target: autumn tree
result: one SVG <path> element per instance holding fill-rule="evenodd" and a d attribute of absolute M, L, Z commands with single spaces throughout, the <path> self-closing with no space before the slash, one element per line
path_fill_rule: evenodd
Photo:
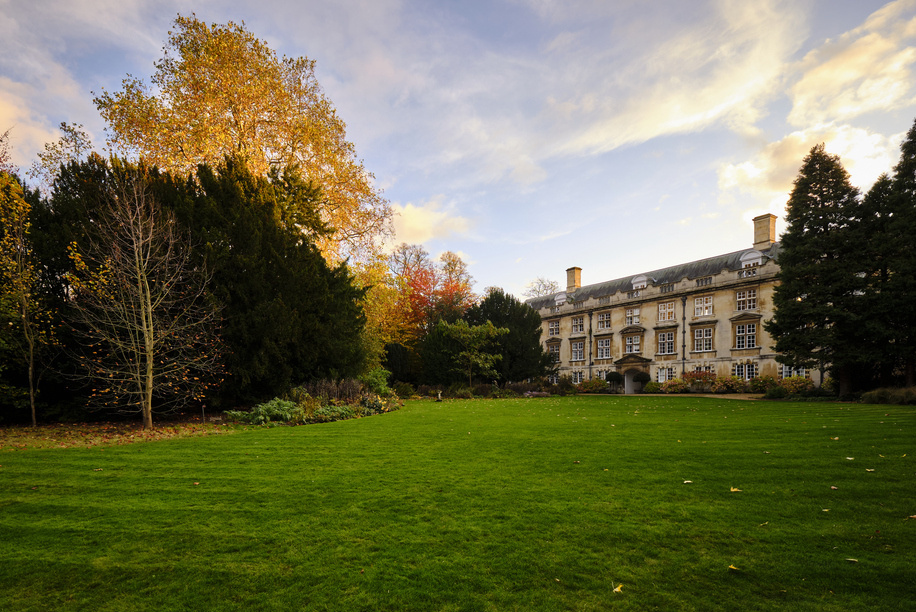
<path fill-rule="evenodd" d="M 425 380 L 434 384 L 448 384 L 460 378 L 466 378 L 468 386 L 472 385 L 475 377 L 481 377 L 486 380 L 492 380 L 498 377 L 497 365 L 502 360 L 497 339 L 509 333 L 507 329 L 498 328 L 488 321 L 480 325 L 470 325 L 462 318 L 453 323 L 441 319 L 424 340 L 422 347 Z"/>
<path fill-rule="evenodd" d="M 30 207 L 17 180 L 5 172 L 0 172 L 0 297 L 10 319 L 0 334 L 7 336 L 5 344 L 21 356 L 27 367 L 30 405 L 32 426 L 37 426 L 36 398 L 37 384 L 36 361 L 41 350 L 53 342 L 50 312 L 43 304 L 38 291 L 38 275 L 30 237 Z"/>
<path fill-rule="evenodd" d="M 9 174 L 14 174 L 15 168 L 11 160 L 10 146 L 9 143 L 10 130 L 8 129 L 1 134 L 0 135 L 0 172 L 5 172 Z"/>
<path fill-rule="evenodd" d="M 28 171 L 28 176 L 37 181 L 44 190 L 48 190 L 57 177 L 61 168 L 71 162 L 85 160 L 92 149 L 91 141 L 82 124 L 60 122 L 61 137 L 54 143 L 46 143 L 42 152 L 38 153 L 38 158 Z"/>
<path fill-rule="evenodd" d="M 173 173 L 188 175 L 202 162 L 216 168 L 227 154 L 245 156 L 254 175 L 266 175 L 269 169 L 299 165 L 306 178 L 320 186 L 324 195 L 320 212 L 324 221 L 337 231 L 322 237 L 318 246 L 331 261 L 341 261 L 348 256 L 357 259 L 377 251 L 378 239 L 390 232 L 391 207 L 372 184 L 373 176 L 366 170 L 346 136 L 345 126 L 315 77 L 315 62 L 306 58 L 280 57 L 265 43 L 246 30 L 244 24 L 207 25 L 193 16 L 176 18 L 150 84 L 128 75 L 118 92 L 103 91 L 93 99 L 108 126 L 108 144 L 114 151 L 143 157 L 148 162 Z"/>
<path fill-rule="evenodd" d="M 161 409 L 204 398 L 210 383 L 218 381 L 221 370 L 218 342 L 213 332 L 218 328 L 218 315 L 206 295 L 206 276 L 192 262 L 187 236 L 179 227 L 173 216 L 163 212 L 152 194 L 141 169 L 115 163 L 102 190 L 87 243 L 69 246 L 73 269 L 69 279 L 73 291 L 74 325 L 82 333 L 83 349 L 80 358 L 88 374 L 98 382 L 93 398 L 98 404 L 141 412 L 144 429 L 153 428 L 152 408 Z"/>
<path fill-rule="evenodd" d="M 843 396 L 851 391 L 857 374 L 867 362 L 863 352 L 870 342 L 863 334 L 863 324 L 868 317 L 862 298 L 865 276 L 861 260 L 857 255 L 853 229 L 861 212 L 858 199 L 859 191 L 849 183 L 849 177 L 838 156 L 828 154 L 822 144 L 814 147 L 805 158 L 788 201 L 786 219 L 788 227 L 780 242 L 778 284 L 774 291 L 775 316 L 764 324 L 773 339 L 781 362 L 798 367 L 829 367 Z"/>

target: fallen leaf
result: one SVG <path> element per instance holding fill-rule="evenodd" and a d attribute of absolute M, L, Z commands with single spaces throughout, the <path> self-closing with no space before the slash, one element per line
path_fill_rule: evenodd
<path fill-rule="evenodd" d="M 614 594 L 615 593 L 621 593 L 622 591 L 622 583 L 618 585 L 613 589 Z"/>
<path fill-rule="evenodd" d="M 728 567 L 729 570 L 734 571 L 740 571 L 740 569 L 731 564 Z"/>
<path fill-rule="evenodd" d="M 846 459 L 851 461 L 854 460 L 854 457 L 846 457 Z"/>
<path fill-rule="evenodd" d="M 823 512 L 828 512 L 831 510 L 829 509 L 822 509 Z"/>
<path fill-rule="evenodd" d="M 103 471 L 103 468 L 96 468 L 92 471 Z"/>
<path fill-rule="evenodd" d="M 840 440 L 839 439 L 839 437 L 832 437 L 829 439 L 836 441 Z"/>
<path fill-rule="evenodd" d="M 768 525 L 768 521 L 765 522 L 759 525 L 760 527 Z"/>
<path fill-rule="evenodd" d="M 741 492 L 742 490 L 738 488 L 732 487 L 730 489 L 731 492 Z"/>
<path fill-rule="evenodd" d="M 846 561 L 854 563 L 858 563 L 858 560 L 853 558 L 847 558 Z"/>
<path fill-rule="evenodd" d="M 869 469 L 867 467 L 865 471 L 869 472 L 873 472 L 876 470 L 874 469 Z"/>
<path fill-rule="evenodd" d="M 693 482 L 689 480 L 685 480 L 684 482 L 683 480 L 683 484 L 693 484 Z"/>
<path fill-rule="evenodd" d="M 834 486 L 830 486 L 831 490 L 838 490 L 838 487 Z"/>
<path fill-rule="evenodd" d="M 199 485 L 199 482 L 195 482 L 192 484 L 196 485 Z"/>

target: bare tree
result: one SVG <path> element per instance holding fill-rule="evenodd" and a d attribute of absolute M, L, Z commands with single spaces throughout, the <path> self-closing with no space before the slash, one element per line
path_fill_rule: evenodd
<path fill-rule="evenodd" d="M 72 300 L 76 315 L 76 328 L 87 343 L 79 358 L 97 383 L 92 398 L 97 404 L 142 412 L 144 429 L 151 429 L 154 400 L 158 410 L 172 408 L 203 398 L 210 384 L 218 383 L 222 373 L 218 337 L 215 332 L 218 314 L 205 294 L 207 276 L 193 266 L 188 240 L 179 229 L 173 217 L 162 212 L 136 170 L 115 174 L 106 195 L 105 209 L 96 222 L 93 239 L 83 254 L 76 243 L 70 245 L 70 255 L 75 271 L 69 276 L 74 290 Z"/>
<path fill-rule="evenodd" d="M 547 296 L 557 292 L 561 289 L 559 285 L 556 281 L 546 279 L 542 277 L 539 277 L 527 284 L 525 291 L 523 293 L 524 296 L 530 298 Z"/>
<path fill-rule="evenodd" d="M 6 172 L 11 174 L 15 171 L 15 167 L 11 161 L 11 155 L 9 141 L 9 136 L 10 130 L 8 129 L 0 135 L 0 172 Z"/>

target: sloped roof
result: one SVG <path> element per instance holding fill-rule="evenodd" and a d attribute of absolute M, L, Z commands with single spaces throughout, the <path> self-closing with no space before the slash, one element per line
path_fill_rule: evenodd
<path fill-rule="evenodd" d="M 656 286 L 680 281 L 684 279 L 692 280 L 698 278 L 717 274 L 725 270 L 736 271 L 742 268 L 741 256 L 752 249 L 743 250 L 643 273 L 648 278 L 649 283 Z M 612 295 L 620 291 L 632 291 L 632 279 L 640 275 L 639 274 L 629 276 L 609 281 L 583 286 L 570 294 L 577 303 L 587 299 Z M 556 294 L 566 292 L 558 292 L 545 296 L 531 298 L 525 301 L 533 308 L 538 309 L 555 305 Z M 778 259 L 779 243 L 774 243 L 769 248 L 760 251 L 767 259 Z"/>

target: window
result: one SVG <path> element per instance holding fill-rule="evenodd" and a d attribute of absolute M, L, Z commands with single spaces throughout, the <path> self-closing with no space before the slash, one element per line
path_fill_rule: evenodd
<path fill-rule="evenodd" d="M 608 337 L 607 339 L 601 339 L 597 340 L 597 359 L 611 359 L 611 341 Z"/>
<path fill-rule="evenodd" d="M 658 303 L 658 321 L 671 321 L 675 320 L 675 304 L 673 301 L 671 302 Z"/>
<path fill-rule="evenodd" d="M 599 298 L 598 302 L 599 302 L 600 305 L 605 305 L 610 303 L 610 296 L 606 296 Z"/>
<path fill-rule="evenodd" d="M 702 328 L 694 330 L 694 352 L 705 352 L 713 350 L 713 328 Z"/>
<path fill-rule="evenodd" d="M 758 271 L 756 267 L 750 267 L 743 269 L 738 272 L 738 278 L 748 278 L 756 276 Z"/>
<path fill-rule="evenodd" d="M 695 317 L 713 315 L 713 309 L 712 296 L 696 297 L 695 300 Z"/>
<path fill-rule="evenodd" d="M 741 290 L 736 292 L 737 310 L 755 310 L 757 307 L 757 289 L 750 289 L 748 290 Z"/>
<path fill-rule="evenodd" d="M 658 354 L 675 354 L 674 332 L 663 332 L 658 335 Z"/>
<path fill-rule="evenodd" d="M 713 366 L 709 365 L 697 365 L 694 370 L 696 372 L 712 372 L 714 371 Z"/>
<path fill-rule="evenodd" d="M 584 332 L 584 317 L 572 317 L 572 333 L 579 333 Z"/>
<path fill-rule="evenodd" d="M 553 344 L 548 346 L 548 353 L 551 357 L 552 362 L 557 363 L 560 361 L 560 344 Z"/>
<path fill-rule="evenodd" d="M 611 313 L 607 312 L 608 313 L 599 313 L 597 316 L 597 329 L 600 330 L 611 329 Z"/>
<path fill-rule="evenodd" d="M 754 363 L 745 363 L 743 364 L 737 364 L 733 365 L 733 375 L 746 380 L 750 380 L 757 376 L 757 365 Z"/>
<path fill-rule="evenodd" d="M 584 341 L 580 341 L 576 342 L 571 342 L 571 361 L 580 361 L 584 360 Z"/>
<path fill-rule="evenodd" d="M 625 336 L 625 351 L 627 354 L 640 353 L 641 335 L 634 335 L 630 336 Z"/>
<path fill-rule="evenodd" d="M 657 369 L 657 382 L 662 383 L 675 378 L 674 367 L 663 367 Z"/>
<path fill-rule="evenodd" d="M 559 321 L 550 321 L 548 324 L 548 336 L 558 336 L 560 332 L 559 325 Z"/>
<path fill-rule="evenodd" d="M 705 277 L 697 279 L 696 281 L 696 285 L 697 287 L 701 287 L 711 285 L 712 281 L 712 277 L 710 275 L 709 277 Z"/>
<path fill-rule="evenodd" d="M 641 292 L 638 290 L 634 290 L 632 291 L 628 291 L 627 294 L 627 298 L 630 299 L 637 298 L 641 296 Z"/>
<path fill-rule="evenodd" d="M 548 375 L 547 379 L 549 383 L 555 385 L 559 383 L 559 375 L 555 373 L 553 374 Z"/>
<path fill-rule="evenodd" d="M 571 375 L 572 383 L 577 384 L 584 382 L 584 372 L 580 371 L 573 371 Z"/>
<path fill-rule="evenodd" d="M 626 320 L 625 318 L 626 325 L 632 325 L 639 324 L 640 320 L 640 308 L 630 308 L 626 310 Z"/>
<path fill-rule="evenodd" d="M 663 293 L 668 293 L 674 291 L 676 285 L 672 284 L 664 284 L 660 286 L 660 292 Z"/>
<path fill-rule="evenodd" d="M 735 326 L 735 349 L 756 348 L 756 324 L 739 324 Z"/>
<path fill-rule="evenodd" d="M 794 376 L 806 377 L 806 369 L 802 367 L 800 368 L 795 367 L 786 365 L 781 365 L 779 373 L 781 378 L 786 378 Z"/>

